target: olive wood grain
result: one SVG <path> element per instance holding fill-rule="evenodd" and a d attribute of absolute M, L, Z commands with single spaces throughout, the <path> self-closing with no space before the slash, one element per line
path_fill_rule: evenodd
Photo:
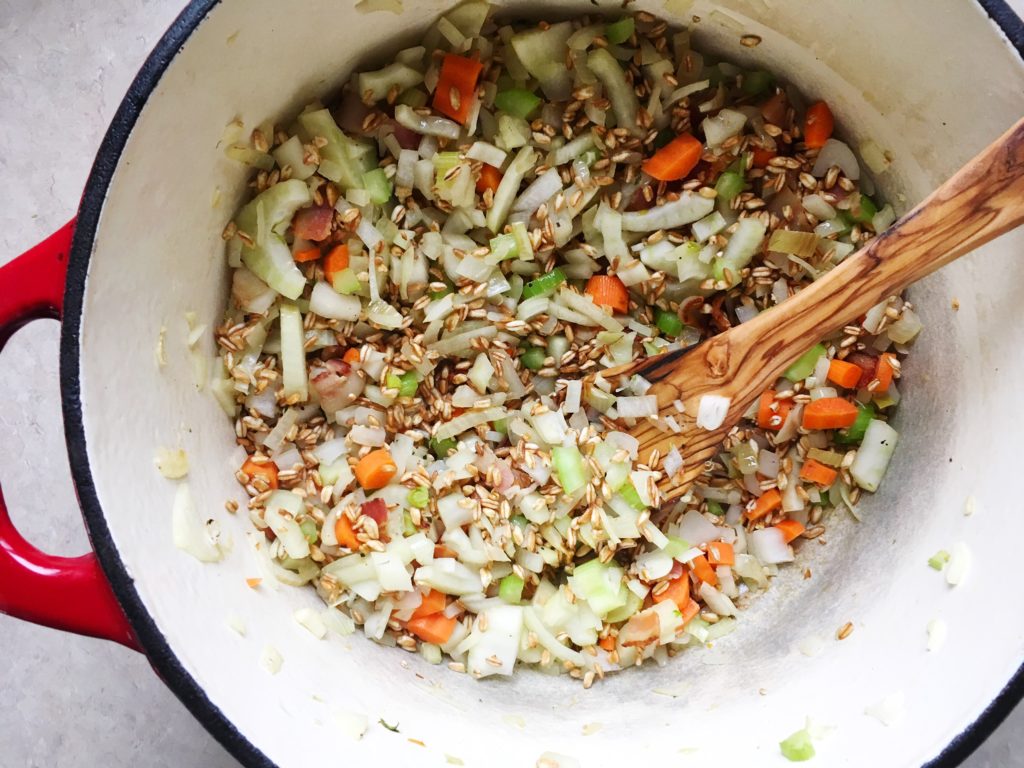
<path fill-rule="evenodd" d="M 655 449 L 663 457 L 676 445 L 684 459 L 684 470 L 660 484 L 666 501 L 682 496 L 716 452 L 724 436 L 760 395 L 774 384 L 785 369 L 818 341 L 865 314 L 871 307 L 950 262 L 1024 222 L 1024 118 L 888 230 L 791 298 L 751 319 L 689 349 L 663 354 L 605 373 L 612 381 L 616 375 L 638 373 L 653 384 L 648 394 L 657 395 L 659 414 L 674 416 L 683 428 L 678 434 L 643 419 L 631 432 L 640 442 L 640 461 L 649 461 Z M 706 394 L 718 394 L 732 399 L 727 416 L 720 428 L 711 431 L 696 427 L 699 400 Z M 673 402 L 683 402 L 686 413 L 679 414 Z"/>

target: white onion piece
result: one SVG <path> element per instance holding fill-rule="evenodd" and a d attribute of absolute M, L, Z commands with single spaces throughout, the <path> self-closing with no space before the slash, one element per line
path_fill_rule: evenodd
<path fill-rule="evenodd" d="M 563 404 L 563 409 L 565 413 L 574 414 L 578 412 L 580 408 L 582 395 L 582 380 L 574 379 L 567 382 L 565 396 Z"/>
<path fill-rule="evenodd" d="M 941 619 L 932 619 L 927 626 L 928 639 L 927 646 L 927 650 L 931 652 L 936 652 L 941 649 L 945 643 L 948 632 L 948 627 L 945 621 Z"/>
<path fill-rule="evenodd" d="M 695 510 L 688 510 L 679 522 L 675 535 L 694 546 L 714 541 L 720 538 L 720 532 L 717 526 L 708 521 L 704 516 Z"/>
<path fill-rule="evenodd" d="M 723 593 L 711 585 L 705 582 L 700 585 L 699 593 L 709 608 L 721 616 L 733 616 L 737 615 L 737 610 L 731 599 Z"/>
<path fill-rule="evenodd" d="M 855 155 L 848 145 L 841 141 L 834 139 L 829 139 L 820 150 L 812 170 L 812 175 L 819 178 L 824 177 L 832 166 L 838 166 L 849 180 L 856 181 L 860 178 L 860 169 Z"/>
<path fill-rule="evenodd" d="M 744 113 L 729 109 L 723 109 L 714 116 L 706 118 L 701 125 L 705 135 L 707 147 L 718 147 L 728 139 L 740 132 L 746 123 L 747 117 Z"/>
<path fill-rule="evenodd" d="M 724 423 L 732 399 L 718 395 L 702 395 L 698 405 L 698 413 L 696 421 L 697 426 L 706 430 L 713 430 L 718 428 Z"/>
<path fill-rule="evenodd" d="M 410 189 L 415 185 L 415 171 L 416 163 L 419 158 L 418 152 L 410 149 L 402 149 L 399 154 L 395 178 L 394 180 L 397 187 L 402 187 Z"/>
<path fill-rule="evenodd" d="M 619 397 L 616 402 L 616 406 L 619 416 L 623 418 L 634 418 L 651 417 L 657 415 L 657 397 L 653 396 L 629 397 Z"/>
<path fill-rule="evenodd" d="M 178 485 L 172 509 L 172 533 L 175 546 L 191 555 L 201 562 L 219 562 L 223 557 L 223 551 L 217 539 L 217 529 L 204 521 L 200 516 L 197 510 L 187 483 L 184 482 Z"/>
<path fill-rule="evenodd" d="M 361 311 L 361 302 L 357 296 L 340 294 L 324 281 L 319 281 L 314 287 L 310 297 L 310 310 L 321 317 L 343 321 L 355 321 L 359 319 Z"/>
<path fill-rule="evenodd" d="M 713 199 L 705 198 L 691 191 L 684 191 L 677 200 L 650 209 L 622 214 L 622 228 L 627 231 L 648 232 L 660 229 L 670 229 L 693 223 L 710 213 L 716 207 Z"/>
<path fill-rule="evenodd" d="M 515 200 L 511 209 L 513 214 L 519 212 L 527 212 L 531 214 L 538 209 L 540 205 L 551 198 L 563 189 L 560 174 L 556 168 L 551 168 L 535 179 Z"/>
<path fill-rule="evenodd" d="M 865 714 L 876 719 L 887 727 L 899 725 L 904 720 L 906 713 L 904 693 L 897 691 L 865 709 Z"/>
<path fill-rule="evenodd" d="M 780 461 L 776 453 L 771 452 L 764 450 L 760 450 L 758 457 L 758 472 L 763 476 L 769 478 L 775 478 L 778 474 L 780 467 Z"/>
<path fill-rule="evenodd" d="M 399 104 L 395 109 L 395 120 L 401 125 L 419 134 L 454 139 L 458 138 L 461 130 L 458 124 L 448 119 L 430 115 L 420 115 L 411 106 Z"/>
<path fill-rule="evenodd" d="M 786 543 L 783 533 L 776 528 L 772 527 L 753 531 L 748 534 L 748 546 L 752 555 L 763 564 L 768 565 L 781 563 L 792 562 L 794 557 L 791 547 Z"/>
<path fill-rule="evenodd" d="M 834 207 L 824 200 L 823 196 L 816 194 L 812 194 L 804 197 L 802 203 L 806 211 L 814 216 L 818 219 L 824 221 L 833 219 L 836 215 L 836 211 Z"/>
<path fill-rule="evenodd" d="M 476 141 L 466 153 L 466 157 L 471 160 L 476 160 L 499 169 L 503 166 L 507 158 L 507 153 L 490 143 L 483 141 Z"/>
<path fill-rule="evenodd" d="M 442 440 L 456 436 L 479 425 L 501 419 L 506 417 L 507 413 L 505 407 L 493 407 L 481 411 L 471 412 L 460 415 L 450 421 L 440 425 L 434 434 L 435 439 Z"/>
<path fill-rule="evenodd" d="M 948 565 L 946 569 L 946 580 L 949 585 L 956 586 L 962 583 L 966 577 L 969 571 L 973 557 L 966 544 L 962 542 L 958 542 L 952 549 Z"/>
<path fill-rule="evenodd" d="M 666 474 L 667 478 L 674 478 L 683 467 L 683 459 L 677 448 L 674 446 L 664 458 L 663 463 L 663 468 Z"/>

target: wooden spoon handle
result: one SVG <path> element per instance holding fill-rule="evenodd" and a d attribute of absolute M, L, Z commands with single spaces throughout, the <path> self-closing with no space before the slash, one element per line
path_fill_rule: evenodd
<path fill-rule="evenodd" d="M 788 365 L 823 337 L 841 328 L 887 297 L 1024 222 L 1024 118 L 887 231 L 831 271 L 778 306 L 707 342 L 706 360 L 711 379 L 717 379 L 727 393 L 740 400 L 733 405 L 743 407 L 778 378 Z"/>

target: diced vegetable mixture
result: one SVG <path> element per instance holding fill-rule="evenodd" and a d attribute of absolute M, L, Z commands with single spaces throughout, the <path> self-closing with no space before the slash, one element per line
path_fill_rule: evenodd
<path fill-rule="evenodd" d="M 874 188 L 851 148 L 838 138 L 828 102 L 809 100 L 771 72 L 743 69 L 690 48 L 690 34 L 649 15 L 523 24 L 496 21 L 485 3 L 469 2 L 443 16 L 416 47 L 397 51 L 385 67 L 355 74 L 336 100 L 311 104 L 290 123 L 260 126 L 227 153 L 254 168 L 252 194 L 224 231 L 232 277 L 230 304 L 216 338 L 222 355 L 213 387 L 247 455 L 236 476 L 248 493 L 256 546 L 278 580 L 309 585 L 372 638 L 479 677 L 511 674 L 519 662 L 569 674 L 588 686 L 606 673 L 711 642 L 733 630 L 740 609 L 842 508 L 854 512 L 860 493 L 878 489 L 899 436 L 886 421 L 899 401 L 900 362 L 922 325 L 910 304 L 895 295 L 799 358 L 729 435 L 715 463 L 683 499 L 661 509 L 658 484 L 681 470 L 683 445 L 650 466 L 640 462 L 629 427 L 656 414 L 646 381 L 602 376 L 605 369 L 700 342 L 775 305 L 829 270 L 894 221 L 893 208 L 868 195 Z M 681 428 L 671 415 L 657 422 L 667 431 Z"/>

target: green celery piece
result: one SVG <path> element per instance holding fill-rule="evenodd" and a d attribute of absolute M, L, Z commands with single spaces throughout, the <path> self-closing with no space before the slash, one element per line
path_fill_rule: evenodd
<path fill-rule="evenodd" d="M 656 307 L 654 310 L 656 326 L 669 337 L 673 339 L 677 338 L 681 333 L 684 327 L 682 322 L 677 313 Z"/>
<path fill-rule="evenodd" d="M 561 269 L 556 267 L 550 272 L 536 279 L 529 282 L 524 285 L 522 298 L 523 300 L 538 296 L 551 296 L 563 282 L 564 283 L 567 279 L 565 274 Z"/>
<path fill-rule="evenodd" d="M 875 215 L 878 211 L 877 207 L 872 199 L 862 193 L 859 199 L 859 209 L 856 214 L 851 210 L 850 215 L 853 220 L 859 223 L 870 223 Z"/>
<path fill-rule="evenodd" d="M 613 563 L 605 564 L 596 558 L 587 562 L 576 566 L 569 582 L 574 593 L 587 601 L 593 611 L 599 616 L 603 616 L 627 603 L 630 591 L 624 582 L 624 573 L 621 567 Z"/>
<path fill-rule="evenodd" d="M 583 459 L 577 447 L 573 446 L 568 447 L 556 446 L 552 448 L 552 462 L 556 476 L 565 493 L 571 494 L 583 488 L 588 479 Z"/>
<path fill-rule="evenodd" d="M 499 596 L 504 602 L 514 605 L 521 604 L 524 585 L 523 579 L 514 573 L 505 576 L 501 581 L 499 585 Z"/>
<path fill-rule="evenodd" d="M 623 605 L 608 612 L 605 617 L 605 621 L 610 624 L 614 624 L 628 619 L 641 610 L 643 603 L 642 599 L 628 588 L 626 590 L 626 601 Z"/>
<path fill-rule="evenodd" d="M 408 496 L 408 502 L 410 506 L 420 509 L 426 508 L 429 502 L 429 489 L 424 486 L 418 486 L 409 491 Z"/>
<path fill-rule="evenodd" d="M 345 268 L 334 275 L 333 286 L 338 293 L 349 295 L 359 293 L 362 288 L 362 284 L 359 280 L 354 270 L 350 268 Z"/>
<path fill-rule="evenodd" d="M 507 435 L 508 432 L 507 419 L 499 419 L 492 422 L 492 427 L 493 431 L 497 432 L 503 435 Z"/>
<path fill-rule="evenodd" d="M 429 447 L 431 451 L 437 458 L 442 459 L 446 458 L 452 450 L 456 450 L 457 442 L 455 438 L 448 438 L 441 440 L 433 437 L 429 442 Z"/>
<path fill-rule="evenodd" d="M 363 174 L 377 167 L 378 161 L 375 145 L 364 141 L 352 139 L 342 132 L 327 109 L 302 113 L 298 120 L 303 129 L 313 137 L 322 137 L 327 143 L 319 149 L 321 163 L 318 170 L 321 175 L 340 184 L 344 191 L 361 187 Z"/>
<path fill-rule="evenodd" d="M 363 174 L 363 182 L 365 190 L 368 192 L 371 202 L 381 205 L 388 202 L 392 196 L 392 183 L 382 168 L 377 168 Z"/>
<path fill-rule="evenodd" d="M 826 353 L 825 347 L 819 343 L 806 352 L 785 371 L 784 377 L 793 382 L 802 381 L 812 374 L 820 357 Z"/>
<path fill-rule="evenodd" d="M 721 174 L 715 185 L 718 198 L 724 202 L 728 203 L 743 191 L 744 181 L 742 174 L 728 171 Z"/>
<path fill-rule="evenodd" d="M 712 500 L 706 500 L 707 511 L 712 514 L 720 517 L 724 516 L 725 512 L 719 502 Z"/>
<path fill-rule="evenodd" d="M 315 543 L 318 538 L 318 534 L 315 522 L 311 519 L 307 518 L 300 525 L 300 529 L 309 543 Z"/>
<path fill-rule="evenodd" d="M 798 762 L 809 760 L 815 756 L 815 751 L 809 734 L 806 729 L 801 729 L 780 743 L 780 749 L 784 757 L 791 761 Z"/>
<path fill-rule="evenodd" d="M 628 41 L 633 34 L 635 29 L 635 23 L 633 18 L 628 16 L 607 25 L 605 37 L 609 43 L 616 45 L 620 45 Z"/>
<path fill-rule="evenodd" d="M 497 92 L 493 103 L 497 109 L 521 119 L 529 119 L 541 103 L 541 99 L 531 91 L 518 88 L 513 88 Z"/>
<path fill-rule="evenodd" d="M 498 261 L 518 257 L 518 244 L 517 239 L 514 234 L 501 234 L 491 239 L 489 244 L 492 258 Z"/>
<path fill-rule="evenodd" d="M 445 181 L 444 178 L 449 171 L 461 162 L 461 157 L 459 152 L 438 152 L 433 156 L 432 160 L 435 170 L 435 184 L 439 186 L 451 183 Z"/>
<path fill-rule="evenodd" d="M 415 535 L 418 532 L 410 514 L 408 511 L 403 511 L 403 535 L 407 537 Z"/>
<path fill-rule="evenodd" d="M 522 366 L 530 370 L 535 371 L 539 370 L 543 367 L 546 356 L 546 351 L 539 347 L 527 346 L 520 354 L 519 358 Z"/>
<path fill-rule="evenodd" d="M 950 553 L 944 550 L 941 550 L 928 559 L 928 565 L 936 571 L 942 571 L 950 559 Z"/>
<path fill-rule="evenodd" d="M 415 396 L 418 389 L 420 379 L 418 373 L 414 371 L 410 371 L 399 377 L 399 396 L 410 398 Z"/>
<path fill-rule="evenodd" d="M 627 503 L 634 509 L 638 511 L 643 511 L 647 508 L 641 499 L 635 487 L 632 482 L 626 482 L 619 490 L 620 494 Z"/>
<path fill-rule="evenodd" d="M 668 536 L 669 543 L 662 549 L 662 552 L 672 558 L 678 557 L 691 548 L 690 543 L 678 537 Z"/>
<path fill-rule="evenodd" d="M 863 439 L 869 424 L 876 414 L 874 406 L 871 403 L 857 404 L 858 414 L 853 425 L 846 429 L 840 430 L 835 433 L 835 439 L 837 443 L 845 445 L 852 445 L 861 443 Z"/>

